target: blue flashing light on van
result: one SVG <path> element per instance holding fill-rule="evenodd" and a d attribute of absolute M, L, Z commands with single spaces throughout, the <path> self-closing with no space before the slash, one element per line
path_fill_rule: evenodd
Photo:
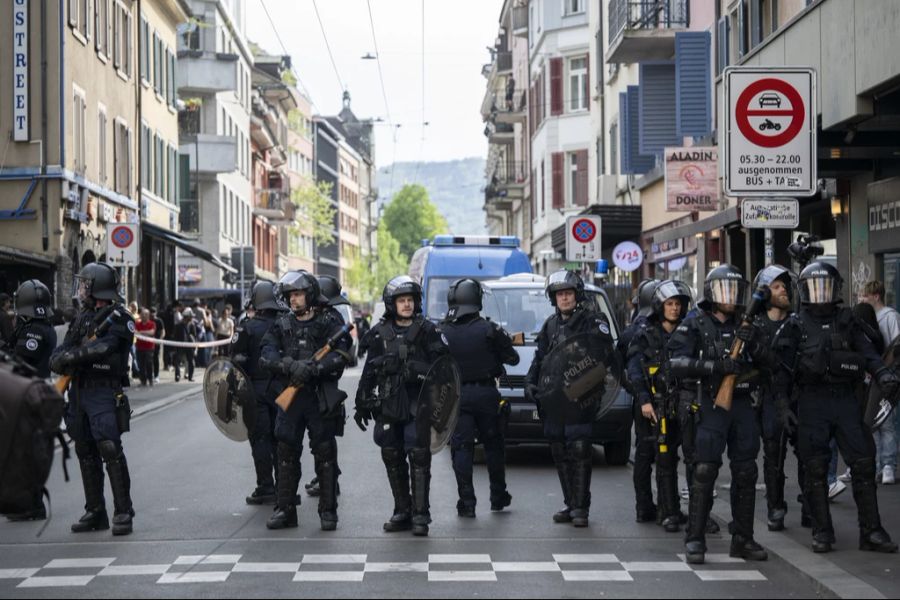
<path fill-rule="evenodd" d="M 459 278 L 468 277 L 481 281 L 519 273 L 532 273 L 531 265 L 527 255 L 520 248 L 520 240 L 515 236 L 471 236 L 437 235 L 431 242 L 423 241 L 423 246 L 414 253 L 410 261 L 409 275 L 421 283 L 423 290 L 423 311 L 426 317 L 435 321 L 443 319 L 448 309 L 446 299 L 450 284 Z"/>

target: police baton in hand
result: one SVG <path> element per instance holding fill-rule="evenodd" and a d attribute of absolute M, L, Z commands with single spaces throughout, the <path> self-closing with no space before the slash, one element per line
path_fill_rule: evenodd
<path fill-rule="evenodd" d="M 756 316 L 762 312 L 771 296 L 771 292 L 768 286 L 763 284 L 759 286 L 755 292 L 742 320 L 741 327 L 751 327 Z M 737 378 L 737 374 L 730 374 L 725 376 L 717 392 L 714 405 L 725 410 L 730 410 L 732 406 L 733 395 Z M 729 355 L 732 360 L 737 360 L 743 350 L 744 342 L 736 337 L 734 341 Z"/>
<path fill-rule="evenodd" d="M 95 332 L 93 336 L 90 337 L 88 341 L 93 341 L 106 333 L 113 324 L 115 319 L 121 317 L 121 312 L 117 309 L 111 310 L 111 312 L 100 325 Z M 60 394 L 64 394 L 73 377 L 72 375 L 62 375 L 54 384 L 56 389 Z"/>
<path fill-rule="evenodd" d="M 317 364 L 334 349 L 333 348 L 343 336 L 347 335 L 354 329 L 354 325 L 347 323 L 327 341 L 325 345 L 317 351 L 313 357 L 313 362 Z M 302 386 L 289 386 L 276 398 L 276 404 L 286 412 L 292 403 L 297 392 L 301 389 Z"/>

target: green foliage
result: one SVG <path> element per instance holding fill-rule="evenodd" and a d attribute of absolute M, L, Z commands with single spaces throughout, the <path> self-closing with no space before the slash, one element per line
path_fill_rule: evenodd
<path fill-rule="evenodd" d="M 393 238 L 399 245 L 399 250 L 406 260 L 420 247 L 422 239 L 428 239 L 448 231 L 447 222 L 429 198 L 427 190 L 423 186 L 414 184 L 407 184 L 395 195 L 384 211 L 382 221 Z"/>
<path fill-rule="evenodd" d="M 334 219 L 336 212 L 331 200 L 332 183 L 320 182 L 314 185 L 310 183 L 292 191 L 291 197 L 292 201 L 298 209 L 299 219 L 311 226 L 314 243 L 318 246 L 326 246 L 334 242 Z M 295 226 L 291 232 L 295 234 L 299 233 L 299 227 Z"/>
<path fill-rule="evenodd" d="M 389 280 L 399 274 L 407 273 L 408 267 L 408 260 L 402 255 L 398 241 L 392 237 L 383 220 L 379 225 L 377 231 L 377 249 L 374 255 L 369 257 L 356 256 L 345 274 L 345 283 L 351 302 L 358 304 L 368 304 L 376 302 L 380 297 L 381 290 Z"/>
<path fill-rule="evenodd" d="M 282 82 L 291 87 L 295 87 L 297 84 L 297 79 L 295 75 L 289 70 L 285 70 L 282 74 L 281 78 Z"/>
<path fill-rule="evenodd" d="M 287 117 L 288 119 L 288 128 L 300 136 L 309 138 L 310 134 L 300 111 L 296 109 L 291 109 L 288 113 Z"/>

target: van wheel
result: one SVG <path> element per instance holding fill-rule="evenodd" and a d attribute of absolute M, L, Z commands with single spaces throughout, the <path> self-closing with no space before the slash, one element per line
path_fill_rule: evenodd
<path fill-rule="evenodd" d="M 605 458 L 608 465 L 613 466 L 622 466 L 627 464 L 630 454 L 630 439 L 624 441 L 610 442 L 603 445 Z"/>

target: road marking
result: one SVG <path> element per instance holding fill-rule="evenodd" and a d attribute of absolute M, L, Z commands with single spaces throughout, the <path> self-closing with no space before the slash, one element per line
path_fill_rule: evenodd
<path fill-rule="evenodd" d="M 591 570 L 569 571 L 563 570 L 562 574 L 564 581 L 575 582 L 610 581 L 629 582 L 634 580 L 627 571 L 609 571 Z"/>
<path fill-rule="evenodd" d="M 22 581 L 16 588 L 56 587 L 86 586 L 90 581 L 94 579 L 93 575 L 85 576 L 52 576 L 30 577 Z"/>
<path fill-rule="evenodd" d="M 115 561 L 115 557 L 110 558 L 95 558 L 73 559 L 55 559 L 46 564 L 43 568 L 48 569 L 52 569 L 56 568 L 61 569 L 87 568 L 106 567 Z"/>
<path fill-rule="evenodd" d="M 209 555 L 202 560 L 200 564 L 236 564 L 242 556 L 241 554 L 233 555 L 227 555 L 223 554 L 219 555 L 213 554 L 215 555 Z"/>
<path fill-rule="evenodd" d="M 15 579 L 22 578 L 22 579 L 31 577 L 37 573 L 40 569 L 38 568 L 20 568 L 16 569 L 0 569 L 0 579 Z"/>
<path fill-rule="evenodd" d="M 694 570 L 694 573 L 703 581 L 766 581 L 767 579 L 763 574 L 755 570 Z"/>
<path fill-rule="evenodd" d="M 161 575 L 166 573 L 170 567 L 170 564 L 147 564 L 145 565 L 115 565 L 106 567 L 98 573 L 98 576 L 121 576 L 144 575 Z"/>
<path fill-rule="evenodd" d="M 618 558 L 613 554 L 553 554 L 554 560 L 558 563 L 615 563 L 619 562 Z"/>
<path fill-rule="evenodd" d="M 554 562 L 493 562 L 492 565 L 495 572 L 560 572 L 561 569 L 558 563 Z"/>
<path fill-rule="evenodd" d="M 491 563 L 490 555 L 486 554 L 429 554 L 428 562 L 438 564 L 462 564 L 485 563 Z"/>
<path fill-rule="evenodd" d="M 308 554 L 303 556 L 302 560 L 302 564 L 365 564 L 367 557 L 365 554 L 356 555 L 344 554 Z"/>
<path fill-rule="evenodd" d="M 298 572 L 301 563 L 269 562 L 238 562 L 231 571 L 234 573 L 242 572 L 255 573 Z"/>
<path fill-rule="evenodd" d="M 725 564 L 746 563 L 745 559 L 732 557 L 727 554 L 721 553 L 722 554 L 708 553 L 705 556 L 705 563 L 710 564 Z M 686 561 L 686 554 L 678 554 L 679 560 Z"/>
<path fill-rule="evenodd" d="M 631 572 L 675 572 L 692 571 L 691 567 L 687 564 L 683 562 L 667 561 L 669 562 L 623 562 L 622 565 L 625 570 Z"/>
<path fill-rule="evenodd" d="M 375 573 L 396 572 L 428 572 L 429 566 L 427 562 L 384 562 L 380 563 L 366 563 L 364 570 L 367 573 L 371 572 Z"/>
<path fill-rule="evenodd" d="M 181 573 L 165 573 L 158 579 L 156 583 L 161 584 L 188 583 L 214 583 L 225 582 L 228 578 L 231 572 L 229 571 L 192 571 Z"/>
<path fill-rule="evenodd" d="M 496 574 L 492 571 L 454 571 L 428 571 L 428 582 L 497 582 Z"/>
<path fill-rule="evenodd" d="M 195 565 L 205 558 L 206 555 L 183 555 L 177 557 L 173 564 L 174 565 Z"/>
<path fill-rule="evenodd" d="M 298 571 L 293 578 L 293 582 L 362 582 L 365 574 L 363 571 Z"/>

